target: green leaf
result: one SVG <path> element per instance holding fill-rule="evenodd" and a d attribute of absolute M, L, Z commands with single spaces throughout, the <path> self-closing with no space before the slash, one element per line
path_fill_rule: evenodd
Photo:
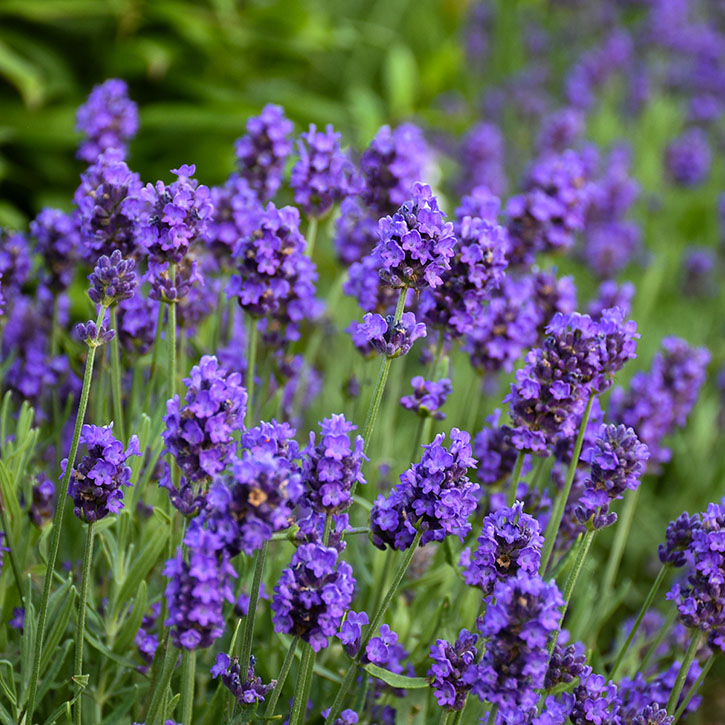
<path fill-rule="evenodd" d="M 77 592 L 75 588 L 71 586 L 71 582 L 69 578 L 63 585 L 60 590 L 53 595 L 49 604 L 47 621 L 52 624 L 45 638 L 41 660 L 41 671 L 44 672 L 49 665 L 66 630 L 74 605 Z"/>
<path fill-rule="evenodd" d="M 108 714 L 104 716 L 103 720 L 105 725 L 115 725 L 122 721 L 126 722 L 125 717 L 132 706 L 140 700 L 139 685 L 135 684 L 122 699 L 118 706 Z"/>
<path fill-rule="evenodd" d="M 115 653 L 88 631 L 86 629 L 85 639 L 93 648 L 118 664 L 135 671 L 137 668 L 137 663 L 121 656 Z"/>
<path fill-rule="evenodd" d="M 37 694 L 37 702 L 42 701 L 45 695 L 51 688 L 55 689 L 59 684 L 55 682 L 55 678 L 63 665 L 70 651 L 74 644 L 72 639 L 67 639 L 60 649 L 60 653 L 56 649 L 54 658 L 52 659 L 48 669 L 41 669 L 42 679 Z"/>
<path fill-rule="evenodd" d="M 45 90 L 40 72 L 32 63 L 14 50 L 4 42 L 0 40 L 0 75 L 17 88 L 21 95 L 25 104 L 29 107 L 36 107 L 40 105 L 43 99 Z"/>
<path fill-rule="evenodd" d="M 396 44 L 389 49 L 384 66 L 384 76 L 389 106 L 393 115 L 398 118 L 409 115 L 413 112 L 418 86 L 418 71 L 416 61 L 412 52 L 406 45 Z"/>
<path fill-rule="evenodd" d="M 123 652 L 127 650 L 133 641 L 141 625 L 147 606 L 147 586 L 145 580 L 142 580 L 139 585 L 138 591 L 133 603 L 131 611 L 129 615 L 121 628 L 117 638 L 113 645 L 113 650 L 117 652 Z"/>
<path fill-rule="evenodd" d="M 368 673 L 395 688 L 404 689 L 422 689 L 430 686 L 430 682 L 427 678 L 419 677 L 410 677 L 394 673 L 370 663 L 362 666 Z"/>
<path fill-rule="evenodd" d="M 26 602 L 23 635 L 21 639 L 21 668 L 20 705 L 24 704 L 28 685 L 29 685 L 32 670 L 33 658 L 37 629 L 37 621 L 31 595 L 32 591 L 32 580 L 28 574 L 25 601 Z"/>

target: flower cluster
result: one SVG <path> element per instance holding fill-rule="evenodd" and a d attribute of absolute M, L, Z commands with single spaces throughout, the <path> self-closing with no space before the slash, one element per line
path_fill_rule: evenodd
<path fill-rule="evenodd" d="M 347 196 L 340 205 L 340 214 L 335 225 L 334 243 L 338 258 L 346 266 L 362 260 L 374 249 L 378 240 L 378 220 L 363 205 L 360 199 L 354 196 Z"/>
<path fill-rule="evenodd" d="M 100 328 L 95 321 L 91 320 L 85 323 L 78 323 L 74 328 L 75 334 L 79 341 L 91 347 L 98 347 L 111 341 L 115 336 L 115 330 L 108 328 L 105 323 L 101 323 Z"/>
<path fill-rule="evenodd" d="M 255 230 L 259 216 L 264 210 L 255 191 L 246 179 L 237 175 L 232 175 L 223 186 L 215 186 L 210 188 L 211 200 L 214 211 L 207 224 L 207 239 L 216 255 L 225 259 L 233 253 L 240 239 L 248 238 Z"/>
<path fill-rule="evenodd" d="M 449 710 L 460 711 L 464 706 L 466 697 L 472 686 L 466 678 L 469 668 L 475 667 L 478 652 L 476 647 L 477 635 L 470 633 L 466 629 L 462 629 L 454 645 L 443 639 L 436 640 L 435 645 L 431 645 L 430 656 L 434 663 L 429 669 L 427 674 L 432 680 L 432 686 L 439 705 Z"/>
<path fill-rule="evenodd" d="M 473 451 L 479 462 L 477 469 L 477 478 L 482 484 L 491 486 L 500 483 L 510 476 L 514 468 L 518 454 L 518 450 L 512 442 L 512 429 L 505 425 L 500 425 L 501 409 L 496 409 L 492 415 L 486 421 L 490 424 L 481 430 L 474 438 Z M 526 474 L 526 461 L 521 472 Z"/>
<path fill-rule="evenodd" d="M 452 391 L 451 379 L 443 378 L 437 381 L 427 381 L 421 376 L 414 376 L 411 381 L 413 393 L 400 399 L 401 405 L 405 408 L 413 411 L 419 416 L 424 418 L 431 417 L 437 420 L 443 420 L 446 415 L 440 411 Z"/>
<path fill-rule="evenodd" d="M 126 141 L 134 137 L 138 129 L 138 113 L 136 104 L 128 98 L 128 85 L 121 79 L 110 79 L 94 87 L 88 98 L 87 102 L 78 109 L 76 119 L 76 130 L 83 134 L 84 139 L 79 146 L 77 157 L 89 163 L 93 163 L 101 153 L 109 149 L 118 149 L 124 157 L 126 150 Z"/>
<path fill-rule="evenodd" d="M 351 657 L 355 656 L 360 646 L 362 635 L 362 626 L 369 624 L 368 614 L 364 611 L 357 612 L 353 610 L 349 610 L 344 621 L 340 627 L 340 631 L 336 635 L 343 645 L 346 651 Z"/>
<path fill-rule="evenodd" d="M 335 414 L 320 423 L 321 433 L 318 443 L 314 432 L 310 432 L 309 443 L 303 452 L 302 479 L 305 491 L 304 496 L 304 504 L 318 514 L 337 514 L 347 509 L 352 503 L 351 495 L 353 487 L 366 482 L 362 472 L 362 464 L 367 458 L 363 452 L 364 442 L 361 436 L 356 436 L 351 446 L 349 435 L 357 427 L 346 420 L 344 414 Z"/>
<path fill-rule="evenodd" d="M 486 186 L 498 195 L 506 190 L 505 155 L 505 144 L 503 134 L 496 124 L 489 122 L 481 122 L 472 126 L 462 140 L 459 152 L 462 169 L 462 177 L 460 186 L 464 192 L 478 186 Z"/>
<path fill-rule="evenodd" d="M 37 478 L 37 483 L 33 486 L 32 493 L 32 500 L 28 512 L 30 519 L 36 526 L 41 527 L 52 518 L 55 509 L 56 489 L 52 481 L 44 474 L 39 474 Z"/>
<path fill-rule="evenodd" d="M 435 288 L 443 283 L 442 275 L 450 269 L 450 261 L 454 254 L 455 239 L 453 235 L 453 224 L 444 220 L 444 214 L 439 210 L 437 200 L 428 185 L 416 182 L 411 189 L 411 196 L 394 215 L 381 218 L 379 225 L 379 241 L 373 252 L 382 280 L 394 288 L 408 287 L 419 290 L 429 286 Z"/>
<path fill-rule="evenodd" d="M 447 449 L 443 444 L 445 434 L 438 434 L 432 443 L 425 446 L 420 462 L 414 464 L 400 476 L 400 481 L 387 498 L 380 494 L 375 501 L 370 516 L 370 525 L 373 544 L 382 550 L 387 546 L 400 550 L 410 548 L 418 529 L 423 532 L 421 544 L 442 540 L 448 535 L 455 535 L 462 539 L 472 527 L 467 520 L 476 507 L 476 496 L 479 486 L 468 479 L 466 471 L 477 463 L 471 454 L 470 434 L 453 427 L 450 434 L 451 444 Z"/>
<path fill-rule="evenodd" d="M 711 154 L 706 134 L 702 129 L 695 127 L 684 132 L 680 137 L 676 139 L 667 147 L 665 155 L 665 164 L 671 180 L 676 184 L 688 187 L 695 186 L 703 182 L 709 172 L 711 164 Z"/>
<path fill-rule="evenodd" d="M 353 343 L 362 354 L 367 356 L 376 352 L 392 358 L 407 354 L 416 340 L 427 335 L 427 329 L 424 323 L 416 321 L 415 313 L 409 312 L 404 312 L 399 321 L 395 322 L 395 316 L 391 314 L 383 318 L 380 314 L 369 313 L 365 314 L 362 323 L 352 323 L 348 329 L 351 335 Z"/>
<path fill-rule="evenodd" d="M 339 555 L 336 549 L 317 543 L 308 543 L 298 547 L 289 566 L 283 570 L 275 587 L 272 601 L 273 619 L 275 631 L 298 635 L 316 651 L 327 647 L 329 638 L 337 632 L 343 616 L 350 606 L 355 586 L 351 565 L 339 560 Z"/>
<path fill-rule="evenodd" d="M 94 269 L 88 278 L 91 284 L 88 294 L 92 301 L 104 307 L 110 307 L 133 297 L 136 284 L 135 265 L 135 259 L 124 259 L 120 250 L 115 249 L 110 257 L 104 255 L 100 256 Z"/>
<path fill-rule="evenodd" d="M 255 657 L 251 657 L 244 682 L 242 679 L 238 657 L 229 657 L 224 651 L 217 654 L 215 664 L 210 671 L 214 679 L 220 676 L 222 682 L 239 704 L 251 704 L 264 701 L 266 695 L 276 687 L 277 681 L 273 680 L 265 686 L 260 677 L 256 675 L 254 669 L 256 662 Z"/>
<path fill-rule="evenodd" d="M 68 494 L 73 498 L 75 514 L 82 520 L 90 523 L 98 521 L 111 513 L 118 513 L 123 507 L 123 486 L 130 486 L 131 467 L 126 464 L 128 457 L 140 455 L 139 442 L 136 436 L 132 436 L 125 452 L 123 444 L 113 436 L 113 424 L 102 427 L 87 424 L 82 427 L 79 444 L 87 447 L 87 454 L 77 461 L 70 475 Z M 62 476 L 65 475 L 68 459 L 61 460 Z"/>
<path fill-rule="evenodd" d="M 52 292 L 57 293 L 66 290 L 71 284 L 76 268 L 76 262 L 79 251 L 81 237 L 76 221 L 73 216 L 56 209 L 47 208 L 42 210 L 30 224 L 30 231 L 36 242 L 36 250 L 43 257 L 46 277 L 44 281 Z"/>

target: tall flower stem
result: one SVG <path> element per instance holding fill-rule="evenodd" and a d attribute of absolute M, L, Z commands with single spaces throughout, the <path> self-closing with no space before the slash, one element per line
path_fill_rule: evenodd
<path fill-rule="evenodd" d="M 304 649 L 301 664 L 294 696 L 293 706 L 289 721 L 289 725 L 300 725 L 303 723 L 312 679 L 312 673 L 314 666 L 315 653 L 311 646 L 307 644 Z"/>
<path fill-rule="evenodd" d="M 628 539 L 640 493 L 641 485 L 626 498 L 622 512 L 619 518 L 614 540 L 610 550 L 601 590 L 606 597 L 613 589 L 626 543 Z"/>
<path fill-rule="evenodd" d="M 313 257 L 317 236 L 319 224 L 318 218 L 314 216 L 310 216 L 306 234 L 306 246 L 305 253 L 309 258 Z"/>
<path fill-rule="evenodd" d="M 91 565 L 93 551 L 94 521 L 87 524 L 87 533 L 83 558 L 81 591 L 75 641 L 74 674 L 74 679 L 77 685 L 84 687 L 81 683 L 83 672 L 83 649 L 85 634 L 85 623 Z M 82 717 L 82 697 L 80 693 L 74 705 L 74 725 L 81 725 Z"/>
<path fill-rule="evenodd" d="M 181 719 L 182 725 L 193 725 L 192 721 L 194 697 L 196 666 L 196 650 L 184 651 L 182 658 L 181 706 Z"/>
<path fill-rule="evenodd" d="M 640 672 L 646 672 L 649 665 L 652 659 L 658 651 L 667 634 L 671 631 L 677 617 L 678 611 L 676 607 L 671 607 L 670 612 L 664 624 L 660 629 L 657 635 L 650 645 L 644 657 L 639 664 L 638 668 Z"/>
<path fill-rule="evenodd" d="M 67 460 L 66 469 L 58 493 L 58 498 L 54 518 L 48 557 L 44 579 L 44 585 L 37 623 L 37 632 L 33 656 L 33 663 L 25 712 L 27 722 L 32 724 L 40 670 L 40 665 L 50 591 L 58 553 L 69 481 L 76 459 L 81 431 L 87 407 L 91 386 L 96 347 L 89 346 L 82 388 L 76 418 L 71 446 Z M 101 307 L 96 324 L 97 329 L 100 329 L 106 308 Z"/>
<path fill-rule="evenodd" d="M 701 672 L 689 690 L 675 713 L 675 717 L 674 724 L 676 724 L 682 716 L 704 680 L 706 677 L 715 661 L 716 655 L 712 654 L 703 667 Z"/>
<path fill-rule="evenodd" d="M 439 720 L 439 725 L 445 725 L 448 723 L 451 712 L 450 710 L 442 709 L 441 708 L 441 712 Z"/>
<path fill-rule="evenodd" d="M 177 327 L 176 320 L 176 302 L 169 303 L 168 318 L 167 344 L 168 356 L 168 387 L 167 398 L 172 399 L 176 391 L 177 363 L 176 338 Z M 170 264 L 170 276 L 172 283 L 175 283 L 176 275 L 176 265 Z"/>
<path fill-rule="evenodd" d="M 412 560 L 413 556 L 419 545 L 422 535 L 422 531 L 418 530 L 412 543 L 402 559 L 396 571 L 390 586 L 376 612 L 369 624 L 367 633 L 362 642 L 355 657 L 349 666 L 329 713 L 325 721 L 325 725 L 333 725 L 340 714 L 346 696 L 356 676 L 357 670 L 368 643 L 377 631 L 385 613 L 396 594 Z"/>
<path fill-rule="evenodd" d="M 165 303 L 159 303 L 157 322 L 152 352 L 152 357 L 150 366 L 148 386 L 145 395 L 143 411 L 148 412 L 150 408 L 151 396 L 156 381 L 158 366 L 159 350 L 161 346 L 161 338 L 163 326 L 163 318 L 166 307 Z"/>
<path fill-rule="evenodd" d="M 110 311 L 110 321 L 111 327 L 116 333 L 111 341 L 111 364 L 112 392 L 114 416 L 114 422 L 119 439 L 125 444 L 126 443 L 124 419 L 121 383 L 121 376 L 119 342 L 119 331 L 117 321 L 117 313 L 114 305 Z"/>
<path fill-rule="evenodd" d="M 564 510 L 570 494 L 583 444 L 584 436 L 592 407 L 594 396 L 592 395 L 588 401 L 583 415 L 563 490 L 558 495 L 550 519 L 545 532 L 545 541 L 541 559 L 540 574 L 544 576 L 552 555 L 555 543 L 563 516 Z"/>
<path fill-rule="evenodd" d="M 643 620 L 661 586 L 668 569 L 667 565 L 663 565 L 651 587 L 630 631 L 624 643 L 620 649 L 609 676 L 613 680 L 615 678 L 621 664 L 633 640 L 636 635 Z"/>
<path fill-rule="evenodd" d="M 247 615 L 244 622 L 244 626 L 242 634 L 242 639 L 240 661 L 243 673 L 248 668 L 251 654 L 254 630 L 254 625 L 256 610 L 258 602 L 262 576 L 268 548 L 268 543 L 266 540 L 257 552 L 255 556 L 254 570 Z"/>
<path fill-rule="evenodd" d="M 247 365 L 246 376 L 247 400 L 246 425 L 249 427 L 253 418 L 253 402 L 254 380 L 258 335 L 257 322 L 256 318 L 249 316 L 248 333 Z"/>
<path fill-rule="evenodd" d="M 162 668 L 153 688 L 145 721 L 146 725 L 155 725 L 157 716 L 161 707 L 165 694 L 167 688 L 171 680 L 178 655 L 177 651 L 167 639 L 163 655 Z"/>
<path fill-rule="evenodd" d="M 519 451 L 515 463 L 511 478 L 508 499 L 508 504 L 510 507 L 514 505 L 516 498 L 516 493 L 522 470 L 526 454 L 526 451 Z"/>
<path fill-rule="evenodd" d="M 274 714 L 275 709 L 291 667 L 297 647 L 300 641 L 299 637 L 295 636 L 291 641 L 277 679 L 277 683 L 268 700 L 264 715 L 265 720 L 271 718 Z"/>
<path fill-rule="evenodd" d="M 368 447 L 382 399 L 389 372 L 392 359 L 386 356 L 382 360 L 375 390 L 371 401 L 363 428 L 362 435 L 364 442 L 364 452 L 366 452 Z M 394 316 L 394 325 L 401 319 L 405 304 L 407 292 L 407 288 L 402 288 L 400 294 L 397 304 Z"/>
<path fill-rule="evenodd" d="M 693 635 L 680 668 L 666 707 L 667 711 L 669 715 L 674 715 L 678 701 L 691 666 L 694 659 L 702 637 L 702 634 L 698 629 Z"/>

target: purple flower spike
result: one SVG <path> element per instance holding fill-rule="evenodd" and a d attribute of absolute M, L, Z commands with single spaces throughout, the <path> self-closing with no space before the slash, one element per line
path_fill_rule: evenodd
<path fill-rule="evenodd" d="M 56 492 L 55 484 L 44 474 L 39 474 L 37 478 L 37 483 L 33 486 L 32 495 L 32 502 L 28 512 L 31 520 L 36 526 L 41 527 L 45 525 L 53 516 L 55 508 Z"/>
<path fill-rule="evenodd" d="M 443 446 L 444 434 L 438 434 L 431 444 L 424 446 L 424 452 L 419 463 L 414 464 L 400 476 L 400 482 L 385 499 L 381 494 L 375 501 L 369 518 L 373 544 L 382 550 L 387 546 L 400 550 L 410 548 L 418 528 L 424 532 L 420 541 L 423 545 L 431 541 L 441 541 L 448 535 L 456 535 L 462 540 L 471 528 L 468 519 L 476 507 L 476 496 L 479 486 L 468 479 L 466 471 L 477 463 L 471 454 L 470 435 L 454 427 L 450 433 L 451 443 L 448 448 Z"/>
<path fill-rule="evenodd" d="M 413 312 L 404 312 L 399 322 L 394 322 L 394 315 L 388 315 L 384 318 L 378 314 L 368 313 L 364 315 L 362 323 L 352 323 L 348 330 L 352 337 L 355 346 L 363 355 L 371 355 L 374 351 L 392 358 L 407 354 L 416 340 L 427 335 L 426 324 L 417 322 Z"/>
<path fill-rule="evenodd" d="M 347 562 L 338 561 L 338 550 L 316 543 L 300 545 L 292 558 L 291 564 L 283 570 L 274 592 L 272 603 L 274 631 L 298 635 L 317 652 L 327 647 L 331 636 L 336 634 L 343 616 L 350 606 L 355 586 L 352 569 Z"/>
<path fill-rule="evenodd" d="M 498 126 L 489 122 L 482 122 L 473 126 L 463 139 L 461 145 L 459 155 L 463 172 L 460 186 L 465 192 L 478 186 L 486 186 L 497 194 L 502 194 L 506 189 L 507 183 L 504 163 L 505 157 L 505 146 L 504 137 Z"/>
<path fill-rule="evenodd" d="M 591 667 L 586 666 L 580 677 L 580 683 L 573 691 L 575 702 L 570 717 L 573 725 L 587 725 L 594 723 L 605 725 L 621 725 L 622 721 L 620 716 L 621 704 L 617 686 L 611 681 L 607 682 L 604 677 L 593 673 Z"/>
<path fill-rule="evenodd" d="M 687 563 L 687 554 L 695 531 L 701 527 L 700 520 L 697 515 L 690 516 L 686 511 L 666 527 L 666 543 L 659 545 L 658 552 L 661 563 L 681 567 Z"/>
<path fill-rule="evenodd" d="M 42 210 L 30 224 L 30 231 L 36 242 L 36 249 L 44 259 L 44 282 L 53 293 L 62 292 L 70 286 L 76 269 L 76 264 L 81 242 L 81 238 L 76 219 L 60 210 L 47 208 Z"/>
<path fill-rule="evenodd" d="M 255 658 L 251 655 L 245 681 L 241 680 L 241 669 L 239 663 L 239 658 L 235 656 L 231 658 L 224 652 L 217 653 L 215 664 L 210 671 L 214 679 L 220 676 L 223 683 L 239 704 L 248 705 L 259 702 L 264 702 L 266 695 L 276 687 L 277 681 L 273 680 L 265 686 L 260 677 L 256 675 L 254 669 L 256 662 Z"/>
<path fill-rule="evenodd" d="M 444 222 L 444 214 L 439 210 L 437 200 L 428 185 L 416 182 L 411 189 L 412 197 L 402 205 L 394 215 L 381 218 L 379 224 L 379 241 L 373 252 L 381 279 L 393 288 L 407 287 L 419 290 L 429 286 L 435 288 L 443 283 L 442 275 L 450 269 L 450 261 L 454 254 L 455 241 L 452 222 Z"/>
<path fill-rule="evenodd" d="M 422 418 L 431 417 L 437 420 L 445 419 L 445 414 L 440 411 L 452 391 L 451 379 L 445 378 L 438 381 L 427 381 L 421 376 L 416 376 L 410 381 L 414 391 L 412 395 L 402 397 L 400 402 L 403 407 L 413 411 Z"/>
<path fill-rule="evenodd" d="M 133 295 L 136 284 L 135 259 L 124 259 L 120 250 L 115 249 L 110 257 L 104 255 L 99 257 L 96 266 L 88 278 L 92 285 L 88 293 L 92 301 L 105 307 L 113 306 L 124 300 L 130 299 Z"/>
<path fill-rule="evenodd" d="M 79 445 L 87 445 L 88 452 L 75 465 L 71 474 L 67 493 L 74 499 L 74 513 L 82 520 L 89 523 L 98 521 L 111 513 L 118 513 L 123 507 L 123 486 L 131 486 L 131 468 L 125 463 L 130 456 L 140 456 L 139 442 L 136 436 L 132 436 L 125 452 L 122 443 L 113 437 L 113 423 L 107 426 L 101 427 L 86 424 L 82 428 Z M 64 458 L 61 462 L 62 478 L 65 474 L 68 460 Z"/>
<path fill-rule="evenodd" d="M 75 334 L 78 339 L 90 347 L 97 347 L 109 342 L 115 337 L 116 331 L 112 329 L 108 329 L 104 323 L 102 323 L 100 329 L 97 327 L 96 322 L 91 320 L 85 323 L 78 323 L 75 327 Z"/>
<path fill-rule="evenodd" d="M 378 219 L 363 204 L 359 197 L 349 196 L 342 200 L 340 208 L 340 215 L 335 225 L 334 245 L 339 259 L 346 266 L 360 261 L 372 252 L 378 241 Z"/>
<path fill-rule="evenodd" d="M 291 134 L 293 129 L 293 123 L 285 117 L 283 108 L 269 103 L 264 108 L 259 116 L 250 118 L 246 125 L 247 134 L 236 140 L 235 149 L 239 173 L 259 195 L 260 201 L 266 201 L 273 197 L 281 184 L 285 163 L 292 150 Z"/>
<path fill-rule="evenodd" d="M 669 716 L 666 709 L 660 708 L 658 704 L 646 705 L 632 720 L 632 725 L 672 725 L 675 721 L 674 716 Z"/>
<path fill-rule="evenodd" d="M 290 186 L 295 192 L 295 202 L 309 215 L 319 217 L 323 215 L 337 202 L 356 192 L 355 170 L 347 155 L 342 152 L 340 146 L 340 134 L 334 132 L 332 125 L 328 125 L 324 132 L 317 130 L 315 125 L 311 124 L 307 133 L 301 134 L 301 139 L 298 143 L 299 160 L 291 171 Z"/>
<path fill-rule="evenodd" d="M 430 656 L 434 663 L 428 671 L 428 677 L 432 678 L 432 686 L 439 705 L 449 710 L 460 711 L 464 706 L 466 697 L 472 686 L 466 679 L 469 668 L 475 667 L 477 652 L 476 644 L 478 636 L 462 629 L 454 645 L 440 638 L 430 649 Z"/>
<path fill-rule="evenodd" d="M 138 113 L 136 104 L 128 98 L 128 88 L 126 83 L 119 79 L 109 79 L 102 84 L 95 86 L 88 97 L 87 102 L 78 109 L 75 128 L 85 136 L 78 149 L 77 157 L 92 164 L 101 153 L 109 149 L 117 149 L 123 158 L 126 152 L 126 141 L 134 137 L 138 129 Z"/>
<path fill-rule="evenodd" d="M 248 237 L 255 231 L 259 216 L 263 213 L 264 209 L 255 191 L 244 178 L 233 174 L 222 187 L 211 187 L 210 191 L 214 212 L 207 225 L 207 239 L 219 261 L 226 260 L 233 252 L 239 240 Z"/>
<path fill-rule="evenodd" d="M 6 295 L 16 295 L 20 294 L 21 289 L 28 279 L 32 265 L 28 240 L 25 235 L 0 228 L 0 273 L 2 280 L 2 287 Z"/>
<path fill-rule="evenodd" d="M 680 186 L 691 187 L 702 183 L 710 171 L 711 161 L 711 154 L 706 134 L 701 128 L 691 128 L 670 144 L 666 149 L 665 162 L 668 173 L 672 181 Z"/>

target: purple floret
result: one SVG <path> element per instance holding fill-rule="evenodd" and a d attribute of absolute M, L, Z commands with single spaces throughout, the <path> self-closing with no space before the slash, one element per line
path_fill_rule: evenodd
<path fill-rule="evenodd" d="M 368 614 L 364 611 L 357 612 L 353 610 L 350 610 L 341 626 L 339 631 L 336 636 L 340 639 L 348 655 L 355 656 L 360 646 L 362 635 L 362 626 L 369 624 Z"/>
<path fill-rule="evenodd" d="M 36 242 L 36 250 L 42 256 L 44 263 L 43 282 L 52 292 L 57 293 L 63 291 L 69 287 L 73 279 L 77 266 L 76 262 L 80 251 L 81 238 L 77 223 L 73 216 L 56 209 L 47 208 L 42 210 L 30 224 L 30 231 Z"/>
<path fill-rule="evenodd" d="M 363 203 L 359 197 L 349 196 L 342 200 L 340 208 L 340 215 L 335 224 L 335 233 L 333 239 L 338 258 L 346 266 L 358 262 L 371 253 L 378 241 L 378 219 Z"/>
<path fill-rule="evenodd" d="M 121 251 L 117 249 L 109 256 L 103 255 L 99 257 L 93 271 L 88 278 L 91 284 L 88 294 L 92 301 L 97 304 L 106 307 L 113 306 L 132 297 L 137 283 L 135 271 L 136 264 L 133 258 L 127 259 L 123 258 Z"/>
<path fill-rule="evenodd" d="M 411 381 L 413 391 L 412 395 L 404 396 L 400 399 L 401 405 L 405 408 L 413 411 L 422 418 L 431 417 L 438 420 L 445 419 L 445 414 L 440 411 L 452 391 L 451 379 L 445 378 L 435 381 L 427 381 L 421 376 L 415 376 Z"/>
<path fill-rule="evenodd" d="M 703 182 L 710 170 L 711 164 L 711 154 L 706 134 L 702 129 L 695 127 L 686 131 L 667 147 L 665 155 L 665 164 L 670 179 L 677 185 L 688 187 L 695 186 Z"/>
<path fill-rule="evenodd" d="M 432 678 L 431 685 L 439 705 L 449 710 L 459 711 L 463 708 L 467 695 L 473 685 L 465 679 L 468 669 L 475 666 L 478 651 L 476 647 L 478 636 L 462 628 L 454 645 L 440 638 L 430 649 L 430 656 L 434 663 L 428 671 L 428 677 Z"/>
<path fill-rule="evenodd" d="M 220 676 L 222 682 L 239 704 L 246 705 L 260 702 L 264 702 L 266 695 L 276 687 L 277 681 L 273 680 L 265 686 L 260 678 L 255 672 L 256 659 L 251 655 L 246 674 L 246 679 L 242 682 L 239 658 L 234 655 L 231 659 L 224 651 L 217 654 L 215 664 L 210 671 L 214 679 Z"/>
<path fill-rule="evenodd" d="M 504 137 L 498 126 L 490 122 L 480 122 L 471 128 L 461 142 L 459 154 L 462 170 L 462 178 L 460 184 L 462 190 L 468 191 L 477 186 L 486 186 L 498 195 L 506 190 L 507 183 L 504 163 L 505 151 L 505 144 Z"/>
<path fill-rule="evenodd" d="M 352 323 L 347 330 L 351 335 L 353 343 L 362 354 L 367 356 L 376 352 L 392 358 L 407 354 L 416 340 L 427 335 L 426 324 L 416 321 L 415 313 L 405 312 L 396 324 L 394 315 L 388 315 L 384 318 L 378 314 L 368 313 L 364 315 L 362 323 Z"/>

